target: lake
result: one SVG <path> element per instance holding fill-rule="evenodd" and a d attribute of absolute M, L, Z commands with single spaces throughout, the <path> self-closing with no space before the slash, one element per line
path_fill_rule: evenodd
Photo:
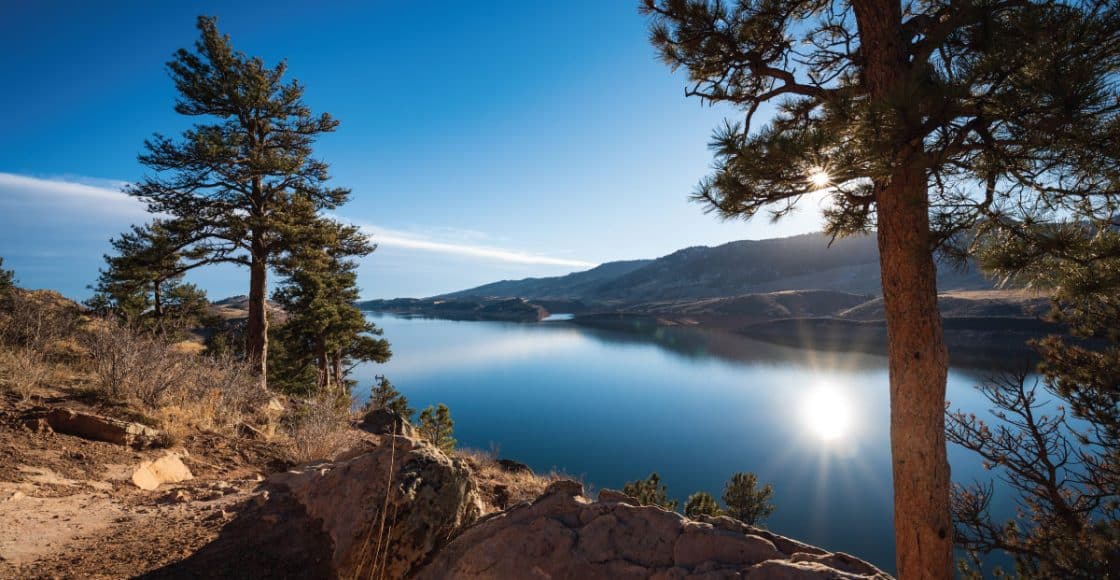
<path fill-rule="evenodd" d="M 683 501 L 694 491 L 705 490 L 719 499 L 725 481 L 736 471 L 751 471 L 774 486 L 775 513 L 764 523 L 770 530 L 832 550 L 853 553 L 889 571 L 894 570 L 889 449 L 888 370 L 884 356 L 800 350 L 754 341 L 728 333 L 690 328 L 658 328 L 635 333 L 589 329 L 562 320 L 539 323 L 462 322 L 369 314 L 392 344 L 393 358 L 388 364 L 362 366 L 355 373 L 360 385 L 355 394 L 364 402 L 375 375 L 384 373 L 417 409 L 440 402 L 449 405 L 459 446 L 490 450 L 529 465 L 537 472 L 561 471 L 582 480 L 590 489 L 621 488 L 627 482 L 659 472 L 671 495 Z M 947 387 L 952 406 L 982 414 L 989 406 L 973 388 L 988 372 L 953 367 Z M 950 454 L 954 481 L 989 480 L 977 457 L 951 445 Z"/>

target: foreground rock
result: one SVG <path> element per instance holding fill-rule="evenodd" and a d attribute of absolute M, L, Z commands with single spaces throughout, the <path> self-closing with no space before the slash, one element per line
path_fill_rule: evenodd
<path fill-rule="evenodd" d="M 146 578 L 181 578 L 185 577 L 501 579 L 512 578 L 588 579 L 599 578 L 669 579 L 704 578 L 881 580 L 890 577 L 866 562 L 844 554 L 832 553 L 723 517 L 694 521 L 656 507 L 635 505 L 635 500 L 618 492 L 604 491 L 596 502 L 586 498 L 581 483 L 563 480 L 552 483 L 538 499 L 484 516 L 477 477 L 462 459 L 449 457 L 426 442 L 407 437 L 386 435 L 372 438 L 338 461 L 307 466 L 271 477 L 244 511 L 224 528 L 218 539 L 183 561 L 151 573 Z"/>
<path fill-rule="evenodd" d="M 802 579 L 886 579 L 890 577 L 870 564 L 844 554 L 834 554 L 725 518 L 712 518 L 705 522 L 696 522 L 656 507 L 630 505 L 620 493 L 603 493 L 598 503 L 584 498 L 582 485 L 569 481 L 554 482 L 540 499 L 492 516 L 467 529 L 445 547 L 418 573 L 418 578 L 433 580 L 447 578 L 492 579 L 525 577 L 564 578 L 674 579 L 697 578 Z"/>
<path fill-rule="evenodd" d="M 134 485 L 145 490 L 155 490 L 163 483 L 176 483 L 193 479 L 193 475 L 189 468 L 182 462 L 180 456 L 175 453 L 169 453 L 154 461 L 143 461 L 133 473 L 131 479 Z"/>
<path fill-rule="evenodd" d="M 223 530 L 219 539 L 184 561 L 154 573 L 148 577 L 188 577 L 196 575 L 211 577 L 365 578 L 406 578 L 461 529 L 474 522 L 482 514 L 482 503 L 469 469 L 461 459 L 450 458 L 426 442 L 402 436 L 382 436 L 378 445 L 341 461 L 310 465 L 271 477 L 257 497 L 254 505 Z"/>
<path fill-rule="evenodd" d="M 55 432 L 76 436 L 91 440 L 107 442 L 139 449 L 157 445 L 162 435 L 159 431 L 138 423 L 125 421 L 69 409 L 57 408 L 55 409 L 33 411 L 24 422 L 30 424 L 45 425 Z"/>

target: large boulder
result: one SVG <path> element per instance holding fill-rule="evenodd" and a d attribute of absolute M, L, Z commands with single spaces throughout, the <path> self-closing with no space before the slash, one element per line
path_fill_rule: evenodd
<path fill-rule="evenodd" d="M 385 435 L 367 440 L 357 452 L 337 461 L 307 465 L 271 476 L 248 508 L 222 532 L 218 539 L 186 560 L 150 574 L 151 578 L 203 576 L 209 577 L 358 578 L 406 578 L 461 529 L 475 521 L 482 514 L 482 503 L 469 467 L 461 459 L 449 457 L 426 441 L 400 436 Z"/>
<path fill-rule="evenodd" d="M 422 579 L 495 579 L 525 577 L 566 578 L 638 578 L 683 579 L 687 578 L 888 579 L 886 574 L 867 563 L 843 554 L 833 554 L 723 517 L 711 523 L 695 521 L 657 507 L 633 505 L 629 498 L 616 492 L 601 493 L 598 503 L 584 498 L 582 485 L 567 480 L 554 483 L 537 501 L 489 516 L 466 530 L 439 551 L 416 576 Z"/>
<path fill-rule="evenodd" d="M 379 447 L 342 462 L 310 466 L 274 476 L 273 483 L 282 488 L 307 510 L 308 516 L 321 519 L 323 528 L 333 542 L 333 566 L 342 577 L 356 577 L 371 573 L 392 578 L 404 577 L 462 527 L 471 523 L 482 514 L 482 504 L 469 468 L 461 459 L 449 457 L 425 441 L 399 436 L 383 436 Z"/>

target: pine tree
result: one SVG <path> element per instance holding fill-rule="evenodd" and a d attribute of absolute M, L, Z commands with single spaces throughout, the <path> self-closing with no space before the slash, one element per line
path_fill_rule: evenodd
<path fill-rule="evenodd" d="M 756 474 L 748 472 L 742 472 L 734 474 L 726 484 L 722 498 L 723 502 L 727 507 L 726 511 L 727 515 L 750 525 L 760 522 L 770 515 L 775 508 L 769 501 L 773 494 L 773 488 L 769 483 L 759 488 Z"/>
<path fill-rule="evenodd" d="M 717 516 L 723 513 L 713 496 L 706 492 L 700 491 L 689 496 L 685 505 L 684 511 L 684 515 L 690 518 L 697 518 L 700 516 Z"/>
<path fill-rule="evenodd" d="M 150 212 L 170 215 L 191 243 L 188 250 L 206 263 L 229 262 L 249 267 L 249 310 L 246 331 L 246 356 L 265 387 L 267 380 L 268 326 L 265 305 L 268 272 L 285 246 L 278 233 L 289 219 L 292 205 L 301 202 L 317 210 L 332 209 L 347 201 L 349 190 L 328 186 L 328 164 L 311 157 L 313 143 L 320 135 L 334 131 L 338 124 L 329 114 L 314 115 L 302 99 L 304 87 L 295 81 L 285 82 L 286 63 L 268 67 L 262 60 L 234 50 L 228 37 L 218 31 L 215 18 L 199 17 L 197 25 L 201 35 L 193 52 L 181 48 L 167 67 L 179 93 L 175 111 L 199 121 L 176 141 L 158 134 L 145 143 L 146 151 L 138 160 L 154 173 L 125 191 L 146 203 Z"/>
<path fill-rule="evenodd" d="M 987 380 L 977 387 L 992 405 L 993 416 L 987 420 L 958 410 L 947 413 L 948 440 L 982 456 L 986 467 L 1000 474 L 1002 494 L 1013 493 L 1019 508 L 1013 521 L 997 522 L 988 510 L 995 486 L 978 482 L 955 487 L 953 504 L 957 544 L 972 555 L 1003 550 L 1015 560 L 1017 576 L 1031 578 L 1101 578 L 1120 568 L 1120 299 L 1120 234 L 1111 215 L 1094 216 L 1075 213 L 1062 223 L 1030 225 L 1010 224 L 981 250 L 982 265 L 1009 279 L 1052 291 L 1052 319 L 1069 327 L 1072 336 L 1054 335 L 1034 343 L 1041 356 L 1041 383 L 1024 371 Z M 979 560 L 964 569 L 980 575 Z"/>
<path fill-rule="evenodd" d="M 1118 93 L 1115 76 L 1120 56 L 1120 7 L 1109 1 L 931 0 L 907 2 L 905 12 L 899 0 L 642 0 L 642 11 L 652 18 L 651 39 L 668 66 L 684 69 L 688 78 L 686 93 L 709 103 L 726 103 L 745 112 L 745 122 L 728 122 L 713 135 L 714 173 L 700 182 L 694 198 L 725 218 L 749 218 L 766 211 L 774 220 L 792 212 L 803 197 L 826 196 L 826 231 L 836 237 L 875 230 L 879 242 L 884 305 L 888 330 L 897 565 L 900 577 L 950 577 L 952 573 L 950 482 L 944 431 L 947 356 L 937 304 L 935 250 L 960 258 L 975 250 L 995 225 L 1042 221 L 1083 206 L 1100 210 L 1120 200 L 1110 178 L 1116 168 Z M 773 111 L 773 118 L 761 125 L 751 124 L 760 110 Z"/>
<path fill-rule="evenodd" d="M 441 403 L 436 407 L 429 406 L 422 410 L 419 416 L 419 433 L 426 439 L 446 453 L 453 451 L 457 442 L 453 437 L 453 422 L 448 408 L 445 404 Z"/>
<path fill-rule="evenodd" d="M 110 241 L 115 253 L 104 257 L 108 268 L 101 271 L 95 290 L 96 294 L 86 304 L 97 311 L 109 310 L 136 325 L 142 325 L 149 321 L 160 327 L 167 318 L 182 320 L 197 319 L 204 313 L 207 303 L 204 292 L 195 285 L 181 283 L 183 276 L 191 267 L 186 264 L 183 244 L 174 223 L 156 220 L 145 226 L 132 226 L 131 231 L 120 235 Z"/>
<path fill-rule="evenodd" d="M 654 505 L 670 511 L 675 511 L 679 504 L 678 500 L 668 498 L 666 485 L 662 484 L 658 473 L 654 472 L 646 479 L 626 483 L 623 488 L 623 493 L 637 500 L 642 505 Z"/>
<path fill-rule="evenodd" d="M 288 251 L 277 263 L 277 270 L 285 278 L 272 297 L 288 312 L 288 319 L 274 334 L 282 344 L 284 356 L 276 361 L 271 372 L 284 389 L 300 391 L 300 381 L 306 380 L 310 367 L 315 369 L 315 388 L 319 391 L 330 389 L 348 390 L 350 385 L 346 376 L 357 362 L 386 362 L 391 355 L 388 341 L 378 337 L 382 331 L 367 320 L 355 304 L 359 297 L 356 273 L 357 262 L 353 258 L 366 255 L 374 249 L 359 229 L 316 215 L 308 204 L 293 204 L 303 206 L 293 211 L 294 225 L 281 229 Z"/>
<path fill-rule="evenodd" d="M 368 407 L 372 410 L 382 409 L 391 411 L 408 421 L 412 421 L 415 410 L 410 407 L 407 397 L 398 391 L 384 375 L 376 377 L 376 386 L 371 391 Z"/>

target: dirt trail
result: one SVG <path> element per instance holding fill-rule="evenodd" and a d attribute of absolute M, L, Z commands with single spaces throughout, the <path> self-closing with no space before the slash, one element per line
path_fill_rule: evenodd
<path fill-rule="evenodd" d="M 131 482 L 132 471 L 143 461 L 156 459 L 169 452 L 165 449 L 137 451 L 128 447 L 30 428 L 23 421 L 28 408 L 0 395 L 0 578 L 113 578 L 132 577 L 182 559 L 214 539 L 254 495 L 261 479 L 269 472 L 287 467 L 281 450 L 267 443 L 202 433 L 185 437 L 174 446 L 195 478 L 148 491 L 141 490 Z M 72 400 L 53 403 L 74 407 Z"/>

